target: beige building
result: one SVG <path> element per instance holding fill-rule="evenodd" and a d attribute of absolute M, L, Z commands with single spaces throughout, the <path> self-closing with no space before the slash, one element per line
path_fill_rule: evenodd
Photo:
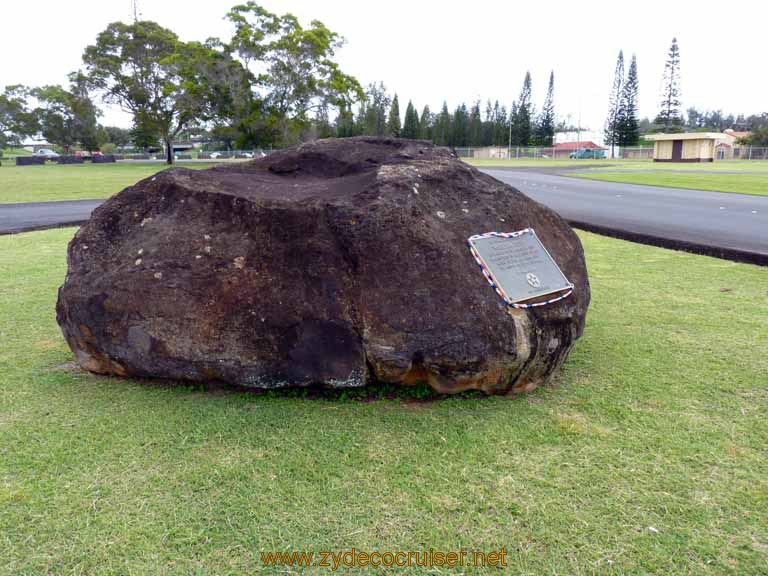
<path fill-rule="evenodd" d="M 653 158 L 655 162 L 714 162 L 716 145 L 727 138 L 726 134 L 711 132 L 699 132 L 701 133 L 652 134 L 645 136 L 649 140 L 654 141 L 654 153 Z"/>

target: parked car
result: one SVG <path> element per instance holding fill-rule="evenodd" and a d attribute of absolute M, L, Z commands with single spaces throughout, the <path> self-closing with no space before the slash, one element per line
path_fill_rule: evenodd
<path fill-rule="evenodd" d="M 43 156 L 43 157 L 52 159 L 54 158 L 58 158 L 60 155 L 54 151 L 50 149 L 40 149 L 35 152 L 34 153 L 35 156 Z"/>
<path fill-rule="evenodd" d="M 603 150 L 595 149 L 582 149 L 577 152 L 573 152 L 569 155 L 571 159 L 604 159 L 605 155 Z"/>

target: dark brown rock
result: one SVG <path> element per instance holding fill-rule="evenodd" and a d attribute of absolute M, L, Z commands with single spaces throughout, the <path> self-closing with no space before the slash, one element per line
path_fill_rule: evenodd
<path fill-rule="evenodd" d="M 500 182 L 459 161 L 448 149 L 416 141 L 359 138 L 319 141 L 249 162 L 196 171 L 180 168 L 163 172 L 129 187 L 100 206 L 69 244 L 67 277 L 59 293 L 56 318 L 81 367 L 97 373 L 205 381 L 213 380 L 255 387 L 320 384 L 341 387 L 381 381 L 412 384 L 423 380 L 442 393 L 478 388 L 492 394 L 529 390 L 546 381 L 559 367 L 582 331 L 590 295 L 582 247 L 576 235 L 556 213 Z M 576 289 L 572 296 L 560 302 L 531 310 L 508 310 L 480 273 L 467 247 L 468 236 L 493 230 L 512 231 L 532 226 Z"/>

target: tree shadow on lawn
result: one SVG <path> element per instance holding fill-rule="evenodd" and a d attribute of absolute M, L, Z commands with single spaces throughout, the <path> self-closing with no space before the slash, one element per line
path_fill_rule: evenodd
<path fill-rule="evenodd" d="M 235 385 L 217 381 L 201 383 L 158 378 L 154 379 L 136 377 L 126 378 L 114 376 L 93 374 L 83 369 L 73 360 L 57 366 L 52 370 L 86 377 L 103 384 L 118 386 L 130 383 L 149 389 L 166 389 L 193 392 L 214 396 L 246 395 L 253 398 L 257 397 L 291 399 L 303 399 L 315 401 L 370 403 L 385 400 L 398 400 L 407 405 L 421 405 L 447 399 L 470 400 L 482 400 L 494 397 L 477 390 L 470 390 L 455 394 L 445 394 L 436 392 L 425 382 L 421 381 L 414 385 L 400 385 L 383 382 L 373 382 L 362 387 L 334 388 L 318 385 L 269 389 Z"/>

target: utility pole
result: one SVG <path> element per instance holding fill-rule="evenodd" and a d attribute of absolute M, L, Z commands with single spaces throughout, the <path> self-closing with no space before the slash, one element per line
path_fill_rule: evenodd
<path fill-rule="evenodd" d="M 132 7 L 132 11 L 133 19 L 134 23 L 138 22 L 139 18 L 138 1 L 139 0 L 131 0 Z"/>

